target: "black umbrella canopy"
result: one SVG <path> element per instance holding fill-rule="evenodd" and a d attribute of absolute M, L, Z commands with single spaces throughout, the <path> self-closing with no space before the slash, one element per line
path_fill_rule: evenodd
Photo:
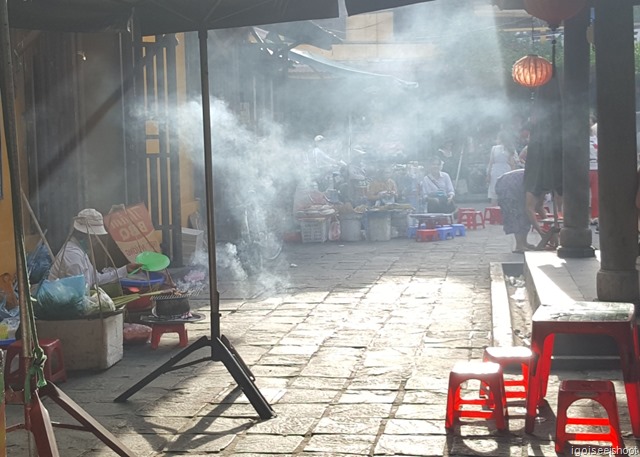
<path fill-rule="evenodd" d="M 128 28 L 130 19 L 135 11 L 142 35 L 154 35 L 202 30 L 206 30 L 331 18 L 339 17 L 339 0 L 122 0 L 8 0 L 10 27 L 24 29 L 75 32 L 123 31 Z M 344 0 L 349 15 L 371 12 L 423 2 L 432 0 Z"/>
<path fill-rule="evenodd" d="M 53 2 L 49 0 L 9 0 L 9 23 L 12 28 L 76 32 L 121 31 L 127 29 L 129 20 L 135 12 L 142 35 L 153 35 L 191 31 L 227 28 L 339 17 L 339 0 L 296 0 L 292 1 L 272 0 L 61 0 Z"/>
<path fill-rule="evenodd" d="M 377 11 L 387 9 L 409 5 L 433 0 L 345 0 L 346 9 L 349 15 L 353 15 L 358 14 Z"/>

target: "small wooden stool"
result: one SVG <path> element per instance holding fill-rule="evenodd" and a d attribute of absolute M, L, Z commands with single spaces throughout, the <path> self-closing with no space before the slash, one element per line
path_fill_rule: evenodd
<path fill-rule="evenodd" d="M 457 362 L 450 373 L 449 380 L 445 428 L 452 429 L 460 418 L 478 418 L 490 420 L 494 420 L 498 430 L 506 430 L 507 426 L 506 420 L 508 416 L 502 369 L 499 364 L 491 362 L 471 361 Z M 460 385 L 465 381 L 474 379 L 488 386 L 488 398 L 462 398 Z M 463 409 L 463 405 L 476 405 L 486 409 L 477 410 Z"/>
<path fill-rule="evenodd" d="M 563 453 L 566 445 L 570 440 L 579 441 L 599 441 L 610 442 L 613 449 L 622 449 L 624 442 L 621 435 L 615 391 L 612 382 L 607 380 L 594 381 L 582 380 L 563 380 L 560 385 L 558 400 L 556 430 L 555 449 L 556 453 Z M 574 402 L 581 399 L 587 399 L 595 401 L 602 405 L 608 416 L 604 418 L 585 417 L 567 417 L 567 410 Z M 566 425 L 576 425 L 592 427 L 607 427 L 609 432 L 580 432 L 572 433 L 566 431 Z"/>
<path fill-rule="evenodd" d="M 184 323 L 152 323 L 151 344 L 151 349 L 157 349 L 162 335 L 166 333 L 177 333 L 179 336 L 179 347 L 186 347 L 188 344 L 188 334 Z"/>
<path fill-rule="evenodd" d="M 43 368 L 45 379 L 52 382 L 63 382 L 67 380 L 67 375 L 65 367 L 61 341 L 58 339 L 39 339 L 38 342 L 47 358 Z M 22 350 L 22 340 L 17 340 L 8 347 L 7 351 L 4 374 L 5 385 L 17 386 L 25 384 L 23 376 L 24 370 L 23 359 L 20 358 Z M 16 370 L 12 370 L 12 363 L 16 358 L 20 359 Z"/>

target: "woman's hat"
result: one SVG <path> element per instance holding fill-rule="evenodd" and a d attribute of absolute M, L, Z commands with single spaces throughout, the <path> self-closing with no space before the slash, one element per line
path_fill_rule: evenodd
<path fill-rule="evenodd" d="M 91 208 L 81 210 L 74 219 L 74 229 L 84 233 L 95 235 L 106 235 L 107 232 L 104 226 L 104 222 L 102 214 L 96 210 Z"/>

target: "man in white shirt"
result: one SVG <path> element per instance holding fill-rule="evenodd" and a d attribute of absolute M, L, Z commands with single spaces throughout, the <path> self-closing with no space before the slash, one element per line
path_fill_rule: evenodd
<path fill-rule="evenodd" d="M 139 264 L 131 263 L 116 269 L 111 267 L 98 272 L 90 260 L 89 253 L 92 245 L 99 244 L 97 240 L 90 240 L 90 236 L 107 235 L 102 214 L 94 209 L 84 209 L 78 213 L 73 222 L 74 232 L 56 256 L 50 271 L 48 279 L 53 280 L 71 276 L 84 275 L 87 285 L 92 289 L 96 284 L 101 285 L 113 282 L 121 278 L 125 278 L 127 274 L 139 268 Z"/>
<path fill-rule="evenodd" d="M 423 197 L 427 204 L 427 213 L 452 213 L 456 210 L 453 201 L 455 193 L 452 181 L 448 173 L 441 171 L 442 165 L 442 160 L 438 157 L 432 157 L 428 163 L 428 171 L 422 181 L 422 191 Z"/>

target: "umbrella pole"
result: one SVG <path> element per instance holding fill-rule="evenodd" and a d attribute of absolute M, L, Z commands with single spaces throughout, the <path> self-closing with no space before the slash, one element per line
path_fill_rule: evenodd
<path fill-rule="evenodd" d="M 9 21 L 7 0 L 1 0 L 0 5 L 0 52 L 1 58 L 0 87 L 9 172 L 16 258 L 16 273 L 18 285 L 18 298 L 21 320 L 21 329 L 22 351 L 20 355 L 24 379 L 31 375 L 30 369 L 34 357 L 32 351 L 37 343 L 32 321 L 33 317 L 26 261 L 26 252 L 24 240 L 23 211 L 19 178 L 19 159 L 16 130 L 14 101 L 15 97 Z M 23 428 L 29 431 L 33 436 L 38 454 L 43 457 L 58 457 L 59 453 L 52 426 L 69 427 L 64 424 L 52 424 L 47 411 L 40 399 L 41 396 L 51 396 L 51 392 L 62 393 L 52 383 L 48 383 L 42 388 L 35 387 L 27 391 L 15 391 L 7 388 L 5 399 L 7 404 L 24 405 L 24 423 L 7 427 L 3 418 L 4 428 L 2 433 Z M 53 400 L 84 425 L 76 429 L 91 432 L 122 457 L 133 457 L 134 453 L 127 448 L 113 435 L 68 397 L 58 398 L 54 396 Z M 0 456 L 5 454 L 7 449 L 0 449 Z M 2 443 L 6 448 L 6 440 Z"/>
<path fill-rule="evenodd" d="M 223 363 L 259 415 L 261 419 L 268 419 L 274 417 L 275 413 L 254 382 L 255 378 L 246 364 L 226 337 L 221 334 L 220 327 L 219 294 L 217 287 L 217 277 L 215 243 L 213 168 L 210 96 L 208 63 L 207 30 L 200 30 L 198 34 L 199 40 L 200 66 L 202 102 L 204 146 L 205 201 L 207 230 L 207 244 L 209 263 L 210 309 L 210 337 L 203 336 L 145 377 L 115 399 L 114 402 L 122 402 L 164 373 L 176 370 L 202 362 L 219 361 Z M 181 364 L 179 362 L 195 351 L 206 347 L 210 349 L 210 356 Z"/>

